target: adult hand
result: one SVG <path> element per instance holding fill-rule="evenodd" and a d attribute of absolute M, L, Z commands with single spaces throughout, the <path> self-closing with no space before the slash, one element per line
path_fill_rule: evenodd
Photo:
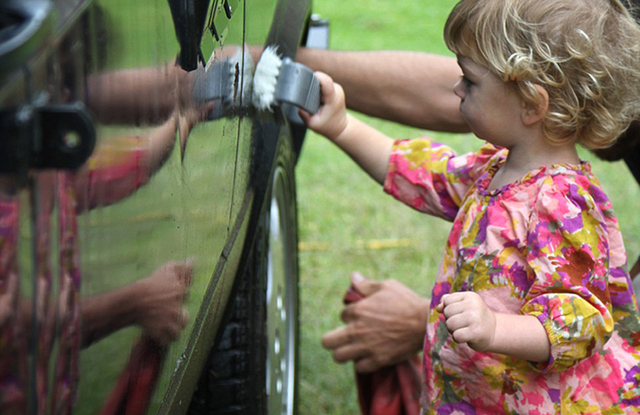
<path fill-rule="evenodd" d="M 142 327 L 145 334 L 161 343 L 166 345 L 172 341 L 176 340 L 188 322 L 188 314 L 183 304 L 188 294 L 188 289 L 191 279 L 193 264 L 192 260 L 183 262 L 170 262 L 163 265 L 150 276 L 136 282 L 132 285 L 136 293 L 136 311 L 135 322 Z"/>
<path fill-rule="evenodd" d="M 422 349 L 430 300 L 420 296 L 404 285 L 394 280 L 372 281 L 355 272 L 352 276 L 352 285 L 364 298 L 345 307 L 340 317 L 347 325 L 328 332 L 323 336 L 322 343 L 324 347 L 333 351 L 333 356 L 336 361 L 342 363 L 353 360 L 357 371 L 367 373 L 409 359 Z"/>
<path fill-rule="evenodd" d="M 467 291 L 444 295 L 435 310 L 445 315 L 446 326 L 453 338 L 458 343 L 467 343 L 473 349 L 479 351 L 485 351 L 491 347 L 496 331 L 496 316 L 493 311 L 489 308 L 481 297 L 475 292 Z"/>

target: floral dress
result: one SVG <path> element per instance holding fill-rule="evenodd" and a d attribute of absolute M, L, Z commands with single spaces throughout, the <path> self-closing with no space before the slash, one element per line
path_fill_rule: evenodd
<path fill-rule="evenodd" d="M 506 160 L 507 150 L 486 145 L 476 153 L 456 155 L 452 149 L 428 139 L 396 141 L 391 155 L 384 190 L 417 210 L 454 221 L 433 290 L 424 346 L 423 413 L 428 414 L 640 414 L 640 319 L 629 277 L 625 269 L 626 259 L 622 238 L 610 201 L 591 172 L 589 163 L 542 166 L 515 182 L 493 191 L 487 190 L 493 176 Z M 547 332 L 551 353 L 547 364 L 536 364 L 501 354 L 475 352 L 466 344 L 457 344 L 448 333 L 443 316 L 434 309 L 444 294 L 458 291 L 475 291 L 494 312 L 536 316 Z"/>
<path fill-rule="evenodd" d="M 81 283 L 77 220 L 77 215 L 92 208 L 118 202 L 133 193 L 150 179 L 150 172 L 146 165 L 149 151 L 147 147 L 139 145 L 136 138 L 123 137 L 110 146 L 105 144 L 88 161 L 85 167 L 78 172 L 47 171 L 33 174 L 32 185 L 28 191 L 34 193 L 37 204 L 24 207 L 19 194 L 0 194 L 0 414 L 27 414 L 30 366 L 27 348 L 37 339 L 36 357 L 31 364 L 35 367 L 35 412 L 40 413 L 71 414 L 79 379 L 79 356 L 81 344 L 80 287 Z M 21 291 L 29 292 L 30 274 L 20 272 L 18 253 L 21 214 L 26 215 L 30 208 L 37 212 L 34 225 L 36 292 L 34 296 L 37 300 L 35 305 Z M 52 289 L 54 272 L 50 263 L 57 247 L 58 261 L 58 293 Z M 57 241 L 51 241 L 51 227 L 57 222 Z M 24 311 L 33 309 L 37 312 L 31 319 L 25 318 Z M 35 333 L 29 329 L 34 326 L 38 327 Z"/>

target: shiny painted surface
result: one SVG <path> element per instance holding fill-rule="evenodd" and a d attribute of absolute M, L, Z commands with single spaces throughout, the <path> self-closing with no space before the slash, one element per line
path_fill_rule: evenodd
<path fill-rule="evenodd" d="M 208 84 L 225 95 L 208 101 L 194 98 L 199 78 L 207 75 L 183 71 L 175 63 L 179 47 L 168 2 L 152 0 L 54 0 L 57 20 L 56 32 L 27 67 L 1 79 L 0 110 L 41 103 L 54 104 L 82 102 L 92 111 L 97 133 L 97 146 L 91 158 L 78 170 L 30 171 L 26 177 L 0 173 L 0 414 L 45 413 L 118 413 L 119 392 L 128 381 L 127 374 L 144 381 L 137 357 L 147 357 L 142 367 L 158 373 L 138 397 L 143 412 L 182 410 L 181 399 L 188 398 L 191 388 L 182 385 L 182 378 L 197 377 L 195 353 L 209 346 L 229 295 L 242 245 L 250 233 L 248 217 L 264 202 L 253 197 L 264 193 L 256 186 L 252 162 L 272 162 L 254 155 L 254 119 L 277 130 L 287 123 L 278 112 L 256 115 L 243 95 L 239 78 L 250 59 L 242 46 L 263 46 L 265 42 L 281 44 L 284 52 L 292 56 L 299 41 L 302 23 L 290 17 L 308 14 L 307 2 L 253 0 L 231 1 L 232 14 L 222 8 L 224 2 L 212 0 L 208 13 L 217 28 L 217 36 L 206 30 L 201 45 L 204 59 L 215 69 L 230 61 L 230 73 L 209 68 Z"/>
<path fill-rule="evenodd" d="M 105 146 L 113 142 L 118 150 L 144 139 L 164 141 L 158 149 L 166 159 L 151 179 L 132 194 L 116 203 L 94 209 L 80 219 L 85 228 L 83 244 L 92 255 L 84 255 L 83 269 L 93 270 L 83 282 L 84 294 L 89 298 L 148 278 L 155 279 L 148 289 L 168 285 L 163 292 L 138 293 L 151 298 L 145 307 L 156 308 L 160 319 L 180 319 L 179 310 L 162 311 L 160 302 L 168 301 L 166 289 L 176 288 L 176 295 L 181 295 L 174 274 L 162 272 L 163 267 L 173 262 L 193 262 L 191 282 L 184 305 L 189 316 L 189 323 L 178 339 L 168 345 L 157 384 L 158 391 L 166 389 L 175 368 L 179 365 L 193 325 L 222 249 L 229 234 L 230 208 L 232 203 L 239 118 L 213 115 L 214 119 L 206 119 L 209 109 L 191 99 L 192 76 L 173 65 L 178 48 L 173 33 L 172 17 L 166 2 L 148 1 L 101 1 L 102 17 L 107 23 L 106 38 L 107 69 L 96 73 L 98 88 L 117 95 L 124 88 L 122 99 L 115 96 L 108 115 L 120 113 L 124 119 L 110 118 L 100 125 L 100 143 Z M 106 401 L 130 359 L 130 350 L 140 337 L 139 327 L 132 327 L 118 332 L 82 352 L 82 367 L 77 413 L 94 413 L 95 405 Z M 242 25 L 230 24 L 225 31 L 224 45 L 215 52 L 232 56 L 242 42 Z M 229 73 L 212 81 L 227 84 L 225 88 L 231 92 L 235 74 Z M 231 23 L 242 22 L 242 9 L 233 14 Z M 155 394 L 151 408 L 158 405 L 164 395 Z M 210 112 L 216 112 L 222 100 L 215 100 Z M 132 114 L 139 114 L 140 118 L 126 119 Z M 156 166 L 143 166 L 151 170 Z"/>

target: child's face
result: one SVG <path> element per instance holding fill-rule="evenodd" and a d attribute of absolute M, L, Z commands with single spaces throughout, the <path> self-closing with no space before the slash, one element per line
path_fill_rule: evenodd
<path fill-rule="evenodd" d="M 463 56 L 458 56 L 458 62 L 464 76 L 454 85 L 454 92 L 461 100 L 459 110 L 471 129 L 476 136 L 493 144 L 508 148 L 512 147 L 519 136 L 518 131 L 522 127 L 521 114 L 523 107 L 522 101 L 516 92 L 508 86 L 497 76 L 493 74 L 486 68 Z"/>

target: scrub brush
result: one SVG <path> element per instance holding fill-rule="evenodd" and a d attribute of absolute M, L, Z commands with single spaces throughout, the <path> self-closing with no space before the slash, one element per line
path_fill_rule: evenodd
<path fill-rule="evenodd" d="M 286 107 L 293 105 L 313 114 L 317 112 L 320 106 L 320 85 L 312 70 L 304 65 L 294 62 L 289 57 L 281 58 L 278 54 L 275 46 L 268 46 L 263 52 L 260 60 L 257 64 L 253 80 L 253 90 L 252 101 L 254 106 L 259 110 L 270 110 L 274 105 L 282 104 Z M 295 111 L 294 119 L 297 117 L 297 111 Z M 285 108 L 286 114 L 290 112 Z"/>

